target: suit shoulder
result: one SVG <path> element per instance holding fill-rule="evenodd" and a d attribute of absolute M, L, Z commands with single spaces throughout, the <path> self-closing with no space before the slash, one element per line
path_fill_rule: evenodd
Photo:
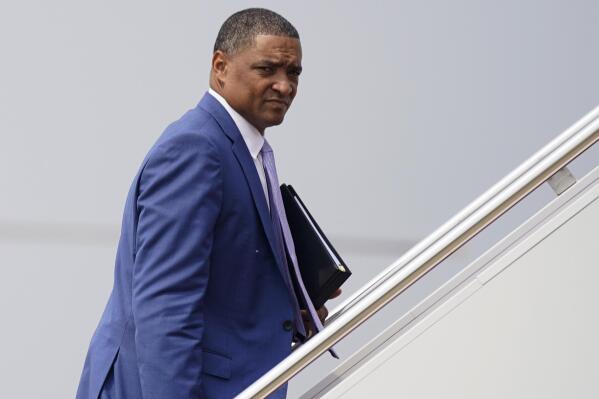
<path fill-rule="evenodd" d="M 160 147 L 165 148 L 172 147 L 189 146 L 193 147 L 202 146 L 209 146 L 216 149 L 223 141 L 227 139 L 221 128 L 211 115 L 207 112 L 198 107 L 188 111 L 178 120 L 172 123 L 166 128 L 157 141 L 153 149 Z"/>

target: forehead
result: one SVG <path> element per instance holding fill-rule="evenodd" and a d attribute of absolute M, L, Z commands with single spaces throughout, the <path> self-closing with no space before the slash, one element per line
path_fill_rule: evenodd
<path fill-rule="evenodd" d="M 299 39 L 284 36 L 266 35 L 257 35 L 254 41 L 254 45 L 240 52 L 251 58 L 258 59 L 271 59 L 289 63 L 300 64 L 302 55 L 301 44 Z"/>

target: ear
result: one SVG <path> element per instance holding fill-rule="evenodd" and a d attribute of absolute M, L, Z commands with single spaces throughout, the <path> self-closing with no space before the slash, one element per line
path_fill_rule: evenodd
<path fill-rule="evenodd" d="M 212 61 L 212 71 L 214 78 L 216 84 L 222 89 L 224 86 L 228 69 L 228 58 L 226 54 L 220 50 L 218 50 L 213 54 Z"/>

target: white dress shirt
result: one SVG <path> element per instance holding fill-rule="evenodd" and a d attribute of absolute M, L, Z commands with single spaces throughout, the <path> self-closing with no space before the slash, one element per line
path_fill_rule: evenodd
<path fill-rule="evenodd" d="M 231 117 L 239 130 L 252 157 L 264 192 L 267 204 L 270 210 L 268 194 L 268 188 L 263 165 L 262 156 L 260 152 L 264 143 L 264 138 L 256 128 L 230 106 L 225 99 L 211 88 L 207 91 L 224 107 Z"/>

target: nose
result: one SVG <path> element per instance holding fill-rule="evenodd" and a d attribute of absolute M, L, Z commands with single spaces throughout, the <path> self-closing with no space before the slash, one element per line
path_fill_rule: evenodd
<path fill-rule="evenodd" d="M 283 77 L 276 80 L 273 85 L 272 88 L 283 96 L 287 97 L 291 96 L 294 90 L 294 86 L 293 83 L 286 78 Z"/>

